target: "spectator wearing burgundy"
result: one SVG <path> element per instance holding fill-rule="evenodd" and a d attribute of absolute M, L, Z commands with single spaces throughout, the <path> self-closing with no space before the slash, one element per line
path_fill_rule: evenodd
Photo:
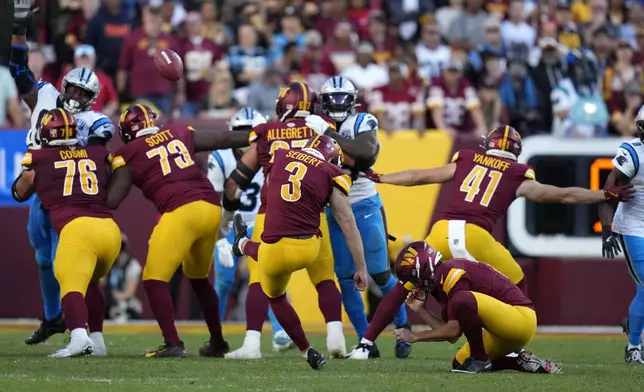
<path fill-rule="evenodd" d="M 282 60 L 286 46 L 291 43 L 296 43 L 302 50 L 306 49 L 302 25 L 300 16 L 295 13 L 296 9 L 293 7 L 287 7 L 284 12 L 286 13 L 280 18 L 280 32 L 273 36 L 271 48 L 271 62 L 278 62 Z"/>
<path fill-rule="evenodd" d="M 418 100 L 412 87 L 408 84 L 403 75 L 400 68 L 396 63 L 389 66 L 389 83 L 372 91 L 370 99 L 369 112 L 373 113 L 378 120 L 380 128 L 389 132 L 397 130 L 415 129 L 420 130 L 423 128 L 422 123 L 422 117 L 424 109 L 422 101 Z"/>
<path fill-rule="evenodd" d="M 349 66 L 343 70 L 341 74 L 352 82 L 358 88 L 368 93 L 375 88 L 383 86 L 389 83 L 387 69 L 383 66 L 375 63 L 373 57 L 375 52 L 372 44 L 365 41 L 358 46 L 357 53 L 357 60 L 355 64 Z"/>
<path fill-rule="evenodd" d="M 201 3 L 200 8 L 202 19 L 202 35 L 206 38 L 211 39 L 221 47 L 228 47 L 232 41 L 233 34 L 230 29 L 225 23 L 221 22 L 221 13 L 214 0 L 206 0 Z"/>
<path fill-rule="evenodd" d="M 337 72 L 341 72 L 356 61 L 356 57 L 354 43 L 355 34 L 351 31 L 351 24 L 347 22 L 340 22 L 335 25 L 332 38 L 328 40 L 324 50 L 324 55 L 333 65 Z"/>
<path fill-rule="evenodd" d="M 95 49 L 89 45 L 79 45 L 74 52 L 74 67 L 86 67 L 92 69 L 98 78 L 100 85 L 100 92 L 96 100 L 91 106 L 91 110 L 102 112 L 109 117 L 116 115 L 119 108 L 119 103 L 117 91 L 111 78 L 101 70 L 96 68 L 96 56 Z M 60 77 L 56 86 L 62 92 L 62 82 L 66 72 Z"/>
<path fill-rule="evenodd" d="M 459 58 L 452 58 L 440 78 L 432 82 L 426 103 L 430 113 L 430 119 L 435 127 L 453 137 L 460 134 L 486 135 L 485 121 L 481 109 L 477 92 L 469 81 L 463 77 L 464 64 Z"/>
<path fill-rule="evenodd" d="M 375 51 L 373 58 L 375 62 L 381 65 L 386 65 L 389 61 L 397 56 L 397 50 L 398 46 L 396 40 L 388 35 L 387 26 L 385 15 L 382 11 L 373 11 L 368 18 L 366 41 L 370 42 L 374 47 Z"/>
<path fill-rule="evenodd" d="M 359 26 L 356 21 L 352 20 L 348 15 L 347 10 L 348 7 L 347 0 L 324 0 L 322 3 L 322 16 L 318 17 L 315 26 L 315 30 L 319 31 L 323 37 L 330 37 L 334 35 L 336 30 L 336 25 L 341 22 L 349 23 L 349 30 L 357 34 L 360 30 Z"/>
<path fill-rule="evenodd" d="M 235 83 L 237 87 L 244 87 L 253 81 L 257 80 L 263 76 L 264 72 L 268 65 L 268 60 L 266 51 L 263 47 L 259 45 L 258 35 L 254 27 L 248 24 L 244 24 L 238 27 L 237 33 L 238 41 L 238 45 L 231 47 L 228 53 L 228 59 L 231 71 L 235 79 Z"/>
<path fill-rule="evenodd" d="M 611 120 L 609 126 L 611 133 L 624 137 L 634 137 L 636 133 L 636 129 L 635 118 L 643 103 L 641 88 L 639 84 L 629 84 L 623 91 L 623 95 L 620 100 L 614 99 L 608 103 L 608 107 L 611 113 Z"/>
<path fill-rule="evenodd" d="M 186 101 L 181 107 L 181 115 L 191 117 L 196 116 L 203 102 L 207 98 L 214 70 L 213 68 L 216 62 L 222 58 L 222 50 L 215 42 L 203 36 L 203 26 L 201 16 L 198 12 L 189 12 L 186 18 L 186 29 L 187 37 L 183 39 L 179 40 L 178 51 L 184 61 Z"/>
<path fill-rule="evenodd" d="M 528 24 L 524 15 L 524 4 L 523 0 L 511 0 L 509 5 L 508 14 L 508 20 L 504 21 L 501 26 L 501 34 L 504 44 L 509 46 L 514 43 L 523 44 L 530 48 L 532 48 L 535 44 L 536 36 L 536 32 L 535 28 Z"/>
<path fill-rule="evenodd" d="M 96 49 L 96 66 L 104 72 L 115 81 L 116 77 L 124 39 L 130 35 L 134 17 L 133 13 L 124 7 L 121 0 L 105 0 L 103 4 L 99 9 L 96 14 L 89 22 L 86 29 L 84 42 Z"/>
<path fill-rule="evenodd" d="M 476 47 L 484 42 L 484 35 L 485 23 L 488 18 L 488 14 L 482 7 L 482 0 L 465 0 L 465 7 L 452 23 L 448 32 L 447 38 L 452 46 L 456 47 L 469 51 Z"/>
<path fill-rule="evenodd" d="M 644 26 L 637 28 L 635 35 L 635 46 L 634 63 L 644 67 Z"/>
<path fill-rule="evenodd" d="M 369 8 L 369 0 L 349 0 L 349 9 L 347 10 L 347 14 L 352 20 L 356 22 L 359 27 L 359 31 L 356 32 L 362 37 L 366 37 L 368 33 L 367 32 L 367 26 L 371 12 Z"/>
<path fill-rule="evenodd" d="M 313 29 L 305 33 L 305 40 L 306 50 L 302 57 L 300 72 L 307 80 L 312 89 L 317 91 L 330 76 L 336 75 L 336 70 L 329 58 L 324 55 L 323 40 L 321 34 Z"/>
<path fill-rule="evenodd" d="M 603 77 L 603 87 L 602 87 L 604 98 L 607 102 L 609 109 L 612 107 L 625 107 L 622 103 L 624 99 L 622 92 L 630 85 L 640 85 L 642 80 L 642 71 L 640 67 L 633 64 L 633 49 L 630 43 L 621 39 L 618 43 L 613 64 L 605 69 Z M 615 106 L 610 104 L 614 99 L 617 103 Z"/>
<path fill-rule="evenodd" d="M 163 115 L 170 115 L 173 107 L 173 86 L 171 82 L 163 77 L 156 71 L 153 58 L 158 50 L 169 48 L 178 48 L 173 37 L 161 31 L 162 21 L 159 8 L 147 7 L 143 12 L 143 26 L 135 30 L 132 34 L 128 36 L 123 44 L 117 81 L 117 88 L 120 94 L 129 94 L 136 99 L 140 98 L 147 99 L 161 111 Z"/>
<path fill-rule="evenodd" d="M 419 71 L 422 78 L 428 82 L 440 76 L 442 71 L 450 60 L 451 56 L 451 49 L 442 43 L 438 25 L 432 21 L 421 26 L 421 33 L 420 40 L 415 47 L 415 55 L 419 65 Z"/>

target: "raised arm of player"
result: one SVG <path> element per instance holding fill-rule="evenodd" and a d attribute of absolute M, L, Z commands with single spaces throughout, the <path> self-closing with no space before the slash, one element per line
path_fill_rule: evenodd
<path fill-rule="evenodd" d="M 357 289 L 363 291 L 366 287 L 367 281 L 366 262 L 364 256 L 364 250 L 361 237 L 356 224 L 354 215 L 347 195 L 338 189 L 334 187 L 329 202 L 334 214 L 335 218 L 339 225 L 346 239 L 349 250 L 354 261 L 356 272 L 354 276 Z"/>
<path fill-rule="evenodd" d="M 249 132 L 245 131 L 237 131 L 233 132 L 194 132 L 193 139 L 194 148 L 196 152 L 209 151 L 219 149 L 236 148 L 247 147 L 249 144 Z"/>
<path fill-rule="evenodd" d="M 223 195 L 222 205 L 225 211 L 232 212 L 236 211 L 240 206 L 241 189 L 245 188 L 252 180 L 254 176 L 260 169 L 259 158 L 257 150 L 257 145 L 254 143 L 248 148 L 239 161 L 236 168 L 225 182 L 225 187 Z M 241 131 L 229 132 L 232 133 L 242 133 Z M 222 221 L 222 224 L 227 223 Z"/>
<path fill-rule="evenodd" d="M 403 186 L 413 186 L 442 183 L 452 180 L 457 167 L 456 163 L 451 163 L 440 167 L 425 169 L 419 169 L 403 171 L 389 174 L 379 175 L 374 175 L 368 174 L 365 176 L 373 181 L 388 184 Z"/>
<path fill-rule="evenodd" d="M 9 66 L 11 74 L 15 81 L 19 93 L 26 104 L 33 111 L 37 103 L 38 97 L 38 83 L 33 73 L 28 66 L 28 60 L 29 48 L 27 44 L 26 34 L 27 28 L 30 23 L 32 15 L 30 0 L 14 0 L 13 35 L 12 35 L 10 59 Z"/>
<path fill-rule="evenodd" d="M 106 203 L 110 209 L 116 209 L 129 193 L 133 184 L 131 173 L 127 166 L 121 166 L 113 171 L 107 189 Z"/>
<path fill-rule="evenodd" d="M 535 180 L 526 180 L 517 188 L 516 197 L 524 197 L 534 202 L 541 203 L 552 203 L 575 204 L 596 203 L 608 200 L 624 201 L 632 199 L 634 196 L 635 190 L 632 185 L 618 185 L 602 190 L 592 190 L 576 187 L 570 187 L 562 188 L 550 185 L 542 184 Z"/>
<path fill-rule="evenodd" d="M 18 202 L 23 202 L 29 199 L 34 192 L 35 188 L 34 187 L 35 172 L 32 170 L 23 170 L 13 183 L 11 188 L 12 192 L 12 197 Z"/>

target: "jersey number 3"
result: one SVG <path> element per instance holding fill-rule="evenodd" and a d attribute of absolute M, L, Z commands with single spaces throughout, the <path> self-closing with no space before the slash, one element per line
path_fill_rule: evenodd
<path fill-rule="evenodd" d="M 489 169 L 479 165 L 475 165 L 463 181 L 460 187 L 460 191 L 466 193 L 465 197 L 465 201 L 470 203 L 474 201 L 475 197 L 479 194 L 483 180 L 487 176 L 489 177 L 489 181 L 483 195 L 480 199 L 479 204 L 487 208 L 498 186 L 503 174 L 498 171 Z"/>
<path fill-rule="evenodd" d="M 294 202 L 298 201 L 301 197 L 301 181 L 306 174 L 308 169 L 307 166 L 299 162 L 290 162 L 285 168 L 285 170 L 292 174 L 288 178 L 289 184 L 283 184 L 280 189 L 281 198 L 288 202 Z"/>
<path fill-rule="evenodd" d="M 149 150 L 146 154 L 149 159 L 158 156 L 159 158 L 163 176 L 170 174 L 172 170 L 169 159 L 169 155 L 180 155 L 174 159 L 175 164 L 181 169 L 194 165 L 194 162 L 189 152 L 184 143 L 179 140 L 174 140 L 166 145 L 162 145 L 156 148 Z"/>
<path fill-rule="evenodd" d="M 98 180 L 96 175 L 94 172 L 97 168 L 96 163 L 90 159 L 82 159 L 78 161 L 71 160 L 57 161 L 53 164 L 56 169 L 66 169 L 66 173 L 64 183 L 63 196 L 70 196 L 72 193 L 74 177 L 75 177 L 78 168 L 78 172 L 80 175 L 80 187 L 82 192 L 88 195 L 94 195 L 98 194 Z"/>

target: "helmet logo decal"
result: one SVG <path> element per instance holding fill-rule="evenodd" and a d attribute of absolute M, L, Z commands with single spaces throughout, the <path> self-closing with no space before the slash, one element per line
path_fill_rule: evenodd
<path fill-rule="evenodd" d="M 289 87 L 282 87 L 280 90 L 278 97 L 279 98 L 284 98 L 290 89 Z"/>
<path fill-rule="evenodd" d="M 413 248 L 409 247 L 406 252 L 402 261 L 401 262 L 401 266 L 412 266 L 416 265 L 417 268 L 419 268 L 418 252 Z"/>

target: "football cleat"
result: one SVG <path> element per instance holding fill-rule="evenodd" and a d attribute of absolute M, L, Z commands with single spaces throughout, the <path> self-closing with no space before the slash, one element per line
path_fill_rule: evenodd
<path fill-rule="evenodd" d="M 183 341 L 176 343 L 168 343 L 166 342 L 158 348 L 156 350 L 145 353 L 144 356 L 146 358 L 165 358 L 174 357 L 185 358 L 188 356 L 185 350 L 185 347 Z"/>
<path fill-rule="evenodd" d="M 231 352 L 225 354 L 225 359 L 261 359 L 262 357 L 261 351 L 259 347 L 250 347 L 244 345 L 238 349 Z"/>
<path fill-rule="evenodd" d="M 273 335 L 272 343 L 273 351 L 279 352 L 281 351 L 285 351 L 295 346 L 292 341 L 288 335 L 285 331 L 281 330 Z"/>
<path fill-rule="evenodd" d="M 634 348 L 628 349 L 628 346 L 625 347 L 625 351 L 624 358 L 626 363 L 635 363 L 644 364 L 644 360 L 642 357 L 642 349 L 640 348 Z"/>
<path fill-rule="evenodd" d="M 353 347 L 351 351 L 347 356 L 347 358 L 352 359 L 360 360 L 375 359 L 380 357 L 380 353 L 378 348 L 376 344 L 374 343 L 370 345 L 365 343 L 359 343 L 358 345 Z"/>
<path fill-rule="evenodd" d="M 66 330 L 66 326 L 64 318 L 62 312 L 58 317 L 53 320 L 47 320 L 43 317 L 39 326 L 29 337 L 24 340 L 27 345 L 35 345 L 46 341 L 50 337 L 55 334 L 60 333 L 64 333 Z"/>
<path fill-rule="evenodd" d="M 61 349 L 50 355 L 51 358 L 59 358 L 78 357 L 92 354 L 94 350 L 93 342 L 90 338 L 85 331 L 85 336 L 74 338 L 72 338 L 69 344 L 65 348 Z"/>
<path fill-rule="evenodd" d="M 199 350 L 199 354 L 201 357 L 205 357 L 224 358 L 226 353 L 228 353 L 230 350 L 228 343 L 225 341 L 219 346 L 214 346 L 209 343 L 211 342 L 206 342 Z"/>
<path fill-rule="evenodd" d="M 472 357 L 468 357 L 464 362 L 464 363 L 456 367 L 451 370 L 452 372 L 463 373 L 483 373 L 492 371 L 492 365 L 489 359 L 485 361 L 478 360 Z"/>
<path fill-rule="evenodd" d="M 313 370 L 321 370 L 326 363 L 326 359 L 321 353 L 314 349 L 315 348 L 310 347 L 306 353 L 306 358 L 307 362 Z"/>
<path fill-rule="evenodd" d="M 412 344 L 409 343 L 403 340 L 398 339 L 396 342 L 395 349 L 395 354 L 397 358 L 402 359 L 407 358 L 411 354 L 412 348 Z"/>
<path fill-rule="evenodd" d="M 102 332 L 92 332 L 89 336 L 93 343 L 93 349 L 92 356 L 107 356 L 107 351 Z"/>
<path fill-rule="evenodd" d="M 247 239 L 247 226 L 245 222 L 240 214 L 236 214 L 233 219 L 234 239 L 233 246 L 232 250 L 234 255 L 241 258 L 244 254 L 241 252 L 240 243 L 243 239 Z"/>
<path fill-rule="evenodd" d="M 517 357 L 517 363 L 522 371 L 524 372 L 542 374 L 553 374 L 562 373 L 561 367 L 552 361 L 542 359 L 527 351 L 521 351 Z"/>

